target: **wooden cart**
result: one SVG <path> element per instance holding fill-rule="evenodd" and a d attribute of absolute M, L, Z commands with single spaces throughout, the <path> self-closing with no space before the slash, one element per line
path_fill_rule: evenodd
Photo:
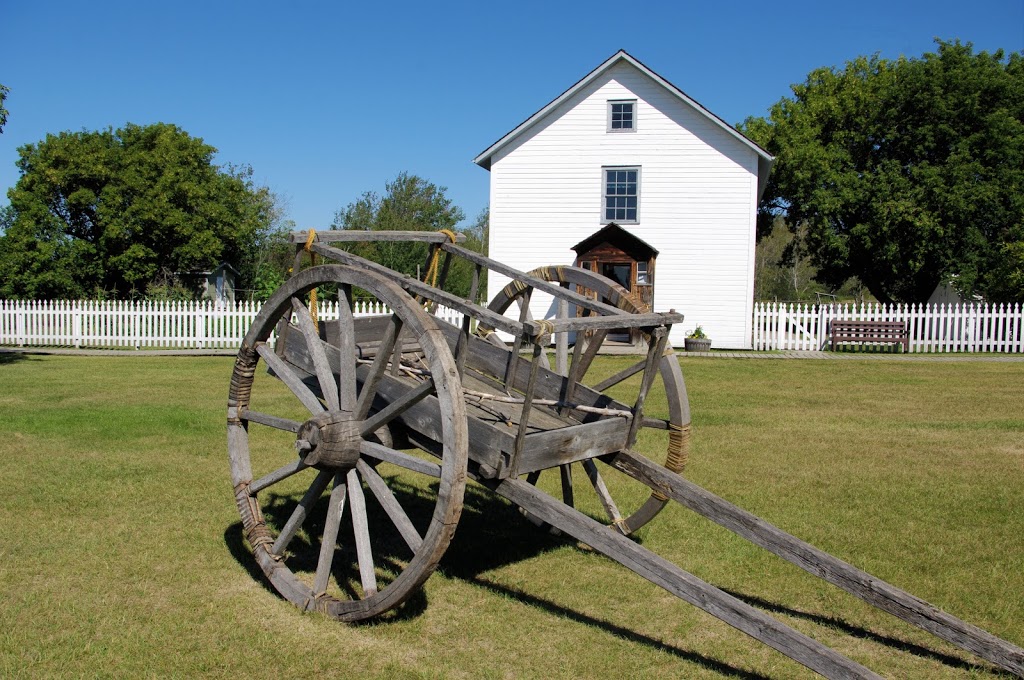
<path fill-rule="evenodd" d="M 228 404 L 228 448 L 236 501 L 253 555 L 276 591 L 299 607 L 351 622 L 383 614 L 404 602 L 430 576 L 453 538 L 469 478 L 516 504 L 527 518 L 582 541 L 645 578 L 827 677 L 878 677 L 874 673 L 642 547 L 629 537 L 672 499 L 855 596 L 1018 675 L 1024 676 L 1024 651 L 803 542 L 683 478 L 691 423 L 684 379 L 667 337 L 682 314 L 647 312 L 620 286 L 587 270 L 558 266 L 523 273 L 461 247 L 450 234 L 415 232 L 295 232 L 296 272 L 266 303 L 242 342 L 232 374 Z M 357 241 L 408 241 L 428 244 L 424 281 L 408 277 L 330 244 Z M 588 387 L 587 372 L 609 330 L 638 330 L 646 341 L 646 356 L 630 368 Z M 606 525 L 574 509 L 573 474 L 584 474 L 608 517 Z M 470 261 L 474 273 L 469 301 L 442 290 L 454 257 Z M 618 470 L 646 488 L 629 501 L 613 498 L 601 474 L 608 469 Z M 487 307 L 473 303 L 484 269 L 512 281 Z M 665 393 L 669 417 L 653 418 L 645 412 L 645 400 L 658 379 Z M 387 315 L 353 318 L 353 299 L 370 297 L 388 307 Z M 318 322 L 311 295 L 338 300 L 338 319 Z M 659 462 L 634 451 L 639 436 L 662 439 L 663 457 Z M 533 294 L 551 296 L 552 318 L 534 320 L 529 311 Z M 560 499 L 537 488 L 538 476 L 547 469 L 561 478 Z M 430 314 L 439 303 L 464 314 L 459 327 Z M 304 250 L 331 262 L 300 270 Z M 329 490 L 326 516 L 311 511 Z M 344 551 L 337 547 L 343 523 L 347 538 Z M 257 371 L 261 360 L 274 381 Z M 630 399 L 620 396 L 631 385 Z"/>

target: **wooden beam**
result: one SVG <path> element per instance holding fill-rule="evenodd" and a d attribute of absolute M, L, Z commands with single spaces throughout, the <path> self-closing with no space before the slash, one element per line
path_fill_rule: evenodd
<path fill-rule="evenodd" d="M 820 577 L 872 605 L 1024 678 L 1024 650 L 979 628 L 941 611 L 932 605 L 798 539 L 763 520 L 639 455 L 625 451 L 609 456 L 609 464 L 698 513 L 814 575 Z"/>
<path fill-rule="evenodd" d="M 347 243 L 366 242 L 407 242 L 446 243 L 451 241 L 447 235 L 434 231 L 427 232 L 421 231 L 375 231 L 353 230 L 317 230 L 314 242 L 343 242 Z M 290 243 L 305 244 L 308 238 L 308 231 L 302 230 L 289 233 Z M 464 242 L 466 238 L 463 234 L 456 234 L 456 242 Z"/>
<path fill-rule="evenodd" d="M 499 482 L 483 480 L 485 484 L 502 496 L 565 533 L 580 540 L 648 580 L 811 669 L 829 678 L 881 678 L 877 674 L 685 571 L 618 533 L 520 480 L 508 479 Z"/>
<path fill-rule="evenodd" d="M 398 273 L 384 266 L 335 248 L 315 242 L 311 249 L 328 259 L 375 272 L 396 283 L 411 293 L 434 300 L 460 312 L 470 315 L 489 326 L 514 335 L 522 334 L 525 330 L 531 337 L 536 336 L 539 330 L 534 323 L 523 325 L 469 301 L 426 284 L 406 275 Z"/>

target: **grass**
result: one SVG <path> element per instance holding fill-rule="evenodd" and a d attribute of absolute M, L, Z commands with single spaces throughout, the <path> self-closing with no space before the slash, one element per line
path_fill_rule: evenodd
<path fill-rule="evenodd" d="M 538 531 L 505 502 L 471 486 L 457 536 L 426 589 L 386 622 L 350 626 L 299 611 L 276 596 L 252 570 L 234 506 L 225 456 L 224 407 L 232 360 L 221 357 L 0 357 L 0 676 L 303 676 L 431 678 L 636 677 L 812 677 L 810 672 L 577 544 Z M 706 359 L 683 362 L 695 423 L 688 478 L 808 541 L 1020 646 L 1024 642 L 1024 418 L 1019 405 L 1024 363 L 866 361 L 794 361 Z M 669 508 L 639 534 L 645 546 L 886 676 L 930 678 L 995 677 L 991 669 L 966 654 L 848 596 L 678 506 Z M 607 358 L 594 371 L 610 375 L 632 360 Z M 632 491 L 622 479 L 611 479 L 619 496 Z M 649 408 L 664 409 L 664 400 L 654 395 Z"/>

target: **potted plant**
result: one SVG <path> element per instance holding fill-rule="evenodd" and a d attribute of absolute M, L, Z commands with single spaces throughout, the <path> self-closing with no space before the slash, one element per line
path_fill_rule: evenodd
<path fill-rule="evenodd" d="M 685 350 L 689 352 L 706 352 L 710 350 L 711 344 L 711 340 L 704 332 L 702 326 L 698 325 L 685 339 Z"/>

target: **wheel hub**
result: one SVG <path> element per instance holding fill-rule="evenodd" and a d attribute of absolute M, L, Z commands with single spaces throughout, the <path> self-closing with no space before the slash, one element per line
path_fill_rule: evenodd
<path fill-rule="evenodd" d="M 300 456 L 307 465 L 320 468 L 349 469 L 354 467 L 359 458 L 359 447 L 362 439 L 358 422 L 350 411 L 326 411 L 302 424 L 298 432 L 296 444 Z"/>

